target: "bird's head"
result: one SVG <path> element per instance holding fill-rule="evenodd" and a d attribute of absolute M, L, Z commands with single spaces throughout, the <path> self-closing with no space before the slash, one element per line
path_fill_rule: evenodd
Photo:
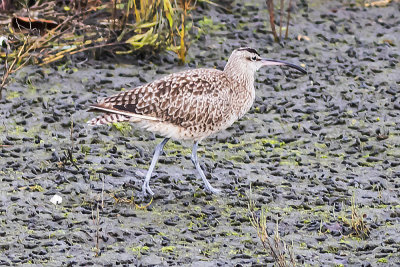
<path fill-rule="evenodd" d="M 301 67 L 297 65 L 283 61 L 263 58 L 260 55 L 255 49 L 247 47 L 243 47 L 235 50 L 232 53 L 225 68 L 225 70 L 229 69 L 231 71 L 236 71 L 240 70 L 248 73 L 253 75 L 257 70 L 264 66 L 281 65 L 285 65 L 289 67 L 294 68 L 301 72 L 306 74 L 308 72 Z"/>

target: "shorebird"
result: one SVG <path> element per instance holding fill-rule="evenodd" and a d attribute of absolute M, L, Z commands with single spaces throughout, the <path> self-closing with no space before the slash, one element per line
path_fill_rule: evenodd
<path fill-rule="evenodd" d="M 159 134 L 165 137 L 162 142 L 157 145 L 143 184 L 142 189 L 144 195 L 154 195 L 149 185 L 152 173 L 165 145 L 170 138 L 181 140 L 188 140 L 193 141 L 191 159 L 196 169 L 203 181 L 206 189 L 212 193 L 220 193 L 217 189 L 211 186 L 200 166 L 197 155 L 198 144 L 205 138 L 232 125 L 237 120 L 241 118 L 251 107 L 255 99 L 254 78 L 255 72 L 263 66 L 276 65 L 285 65 L 293 68 L 303 73 L 307 73 L 304 69 L 297 65 L 282 61 L 262 58 L 256 50 L 248 47 L 243 47 L 233 51 L 223 71 L 215 69 L 200 68 L 174 73 L 152 82 L 135 88 L 103 99 L 98 103 L 90 106 L 90 111 L 104 112 L 103 114 L 87 122 L 91 125 L 99 125 L 117 122 L 134 122 L 140 127 Z"/>

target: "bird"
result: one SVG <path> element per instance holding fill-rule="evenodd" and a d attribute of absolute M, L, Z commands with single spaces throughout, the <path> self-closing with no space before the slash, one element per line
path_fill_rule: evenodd
<path fill-rule="evenodd" d="M 206 191 L 216 194 L 220 193 L 219 189 L 214 188 L 207 179 L 199 163 L 197 152 L 199 143 L 209 136 L 227 128 L 249 111 L 253 104 L 255 98 L 254 77 L 257 70 L 264 66 L 283 65 L 293 68 L 304 74 L 308 73 L 305 69 L 297 65 L 285 61 L 262 58 L 255 49 L 248 47 L 243 47 L 233 50 L 223 70 L 208 68 L 191 69 L 171 74 L 157 80 L 117 94 L 102 99 L 89 107 L 89 112 L 103 112 L 87 122 L 91 126 L 122 122 L 130 122 L 135 123 L 140 127 L 165 137 L 155 148 L 154 154 L 142 186 L 143 195 L 155 195 L 150 186 L 151 175 L 166 143 L 171 139 L 193 142 L 191 160 L 202 180 Z"/>

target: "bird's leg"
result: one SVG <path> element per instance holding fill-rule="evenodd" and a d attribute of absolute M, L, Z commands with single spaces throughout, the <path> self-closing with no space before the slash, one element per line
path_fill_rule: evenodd
<path fill-rule="evenodd" d="M 153 158 L 152 159 L 151 164 L 146 175 L 142 188 L 142 191 L 145 196 L 146 196 L 148 192 L 150 195 L 154 195 L 154 193 L 150 188 L 149 184 L 151 177 L 152 173 L 157 162 L 160 154 L 162 153 L 164 145 L 168 142 L 169 138 L 166 138 L 156 146 Z"/>
<path fill-rule="evenodd" d="M 206 190 L 210 191 L 212 193 L 216 194 L 220 193 L 220 190 L 213 188 L 207 179 L 199 164 L 198 157 L 197 158 L 198 141 L 196 141 L 193 146 L 192 151 L 191 159 L 202 179 L 205 185 Z"/>

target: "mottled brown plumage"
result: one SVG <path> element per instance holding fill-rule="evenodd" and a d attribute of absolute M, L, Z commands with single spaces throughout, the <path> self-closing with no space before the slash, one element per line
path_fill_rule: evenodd
<path fill-rule="evenodd" d="M 91 125 L 98 125 L 116 122 L 133 122 L 150 131 L 159 133 L 166 138 L 157 149 L 143 187 L 144 193 L 148 192 L 152 194 L 148 184 L 152 170 L 163 146 L 169 138 L 195 141 L 192 157 L 193 163 L 198 165 L 196 152 L 198 142 L 210 135 L 228 127 L 245 114 L 251 107 L 255 98 L 254 83 L 254 74 L 261 67 L 267 65 L 287 65 L 304 72 L 302 68 L 292 64 L 280 61 L 262 59 L 255 49 L 249 48 L 241 48 L 233 51 L 223 71 L 212 69 L 195 69 L 172 74 L 148 84 L 103 99 L 97 104 L 92 105 L 90 111 L 100 111 L 105 113 L 87 122 Z M 213 192 L 217 192 L 207 181 L 199 166 L 196 166 L 206 185 L 207 189 Z"/>
<path fill-rule="evenodd" d="M 249 99 L 249 103 L 254 97 L 253 91 L 233 90 L 240 86 L 237 81 L 233 80 L 222 71 L 214 69 L 195 69 L 169 75 L 153 82 L 119 94 L 103 99 L 100 103 L 93 105 L 91 109 L 110 111 L 109 116 L 117 112 L 121 112 L 119 117 L 115 117 L 116 121 L 127 121 L 140 122 L 140 126 L 165 136 L 183 140 L 201 140 L 209 135 L 229 126 L 243 113 L 243 105 L 235 105 L 238 99 Z M 101 119 L 105 116 L 96 118 L 89 123 L 93 125 L 97 124 L 110 123 L 106 120 Z M 179 129 L 167 131 L 165 127 L 178 127 Z M 252 104 L 247 103 L 246 112 Z"/>

